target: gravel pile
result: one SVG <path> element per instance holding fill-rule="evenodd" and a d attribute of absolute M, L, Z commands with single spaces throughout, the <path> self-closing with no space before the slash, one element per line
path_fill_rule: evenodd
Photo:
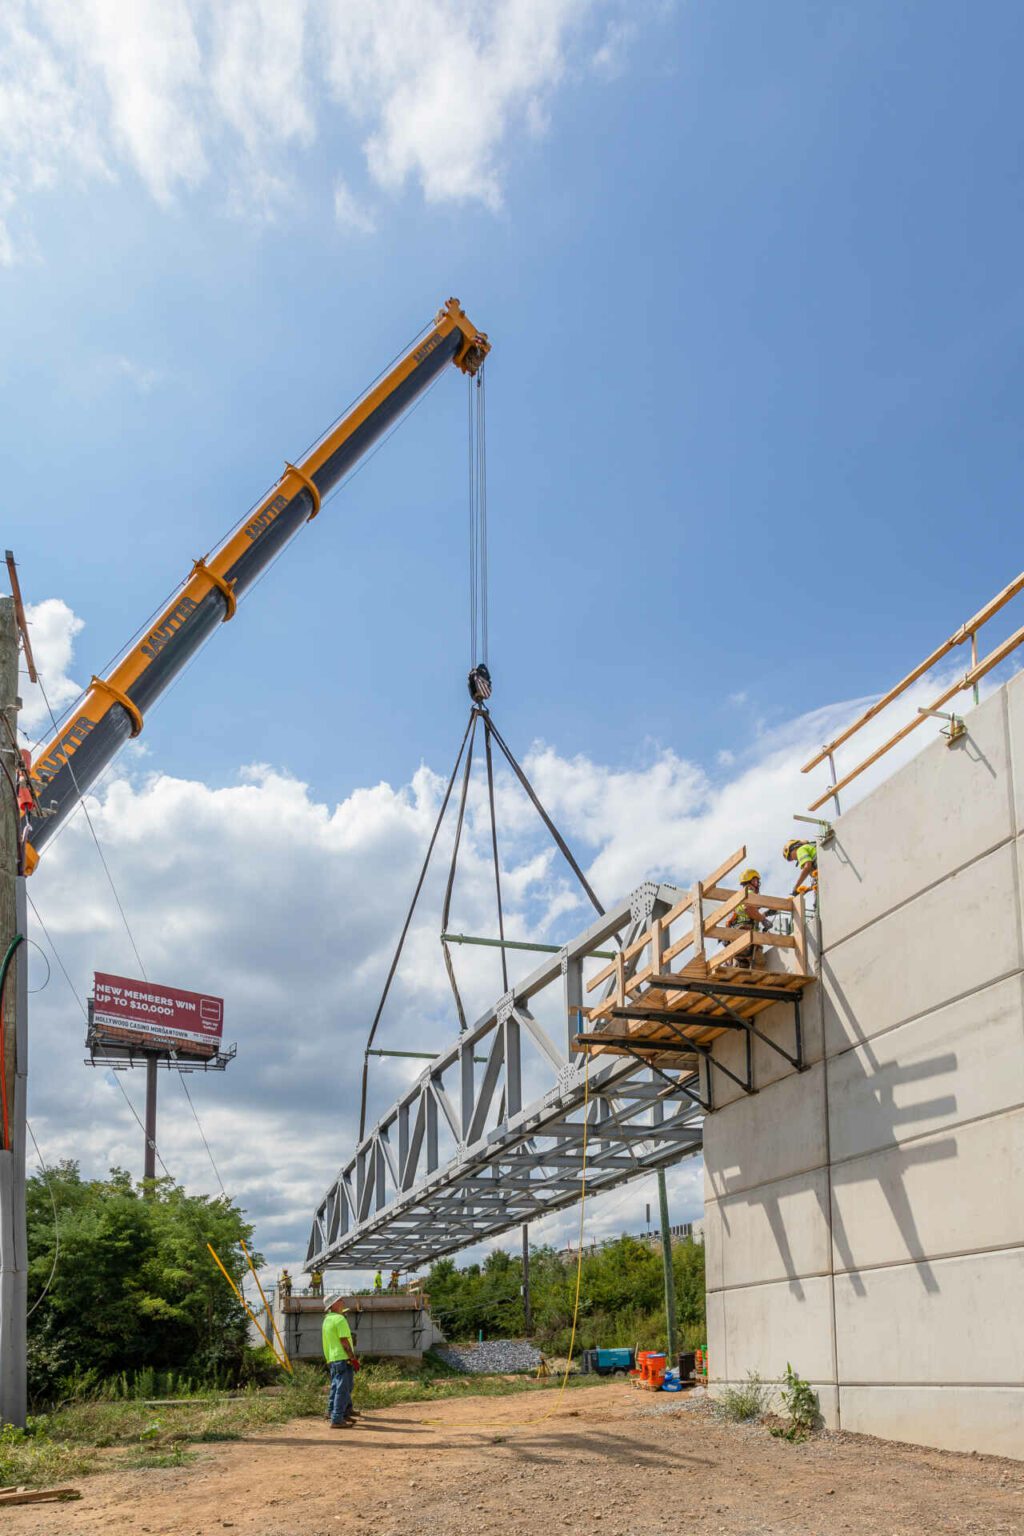
<path fill-rule="evenodd" d="M 541 1352 L 527 1341 L 505 1340 L 494 1340 L 455 1347 L 449 1345 L 435 1348 L 434 1353 L 454 1369 L 467 1374 L 500 1374 L 533 1371 L 540 1365 Z"/>

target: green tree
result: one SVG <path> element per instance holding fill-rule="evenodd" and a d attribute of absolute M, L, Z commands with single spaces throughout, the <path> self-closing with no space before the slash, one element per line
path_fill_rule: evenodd
<path fill-rule="evenodd" d="M 580 1350 L 602 1344 L 665 1346 L 663 1270 L 660 1246 L 624 1236 L 613 1242 L 584 1251 L 575 1347 Z M 521 1335 L 524 1327 L 521 1259 L 499 1249 L 491 1252 L 482 1266 L 474 1263 L 460 1270 L 450 1257 L 437 1261 L 430 1270 L 427 1284 L 433 1315 L 448 1338 L 467 1339 L 478 1335 L 505 1337 Z M 542 1346 L 559 1351 L 569 1348 L 576 1294 L 577 1264 L 574 1256 L 560 1254 L 548 1246 L 531 1250 L 531 1289 L 535 1338 Z M 688 1347 L 704 1342 L 705 1316 L 704 1248 L 701 1243 L 685 1242 L 673 1244 L 673 1270 L 681 1342 Z"/>
<path fill-rule="evenodd" d="M 240 1209 L 224 1199 L 191 1196 L 167 1178 L 142 1190 L 124 1170 L 114 1169 L 107 1180 L 83 1180 L 76 1162 L 66 1161 L 27 1182 L 27 1208 L 29 1249 L 29 1382 L 35 1400 L 54 1396 L 64 1377 L 91 1373 L 98 1379 L 148 1368 L 189 1373 L 195 1380 L 211 1380 L 236 1374 L 245 1354 L 247 1317 L 205 1247 L 210 1241 L 238 1283 L 247 1269 L 237 1246 L 241 1237 L 251 1246 L 252 1230 Z M 55 1237 L 54 1204 L 59 1242 L 58 1262 L 52 1276 Z"/>

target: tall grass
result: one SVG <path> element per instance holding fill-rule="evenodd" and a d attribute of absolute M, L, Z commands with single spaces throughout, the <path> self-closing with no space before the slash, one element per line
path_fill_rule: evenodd
<path fill-rule="evenodd" d="M 132 1395 L 124 1395 L 124 1384 L 97 1383 L 91 1397 L 81 1395 L 60 1408 L 32 1419 L 26 1432 L 7 1427 L 0 1430 L 0 1484 L 51 1485 L 112 1465 L 139 1468 L 179 1467 L 193 1458 L 188 1446 L 237 1440 L 258 1431 L 300 1417 L 321 1416 L 326 1410 L 327 1376 L 325 1368 L 300 1364 L 279 1390 L 269 1393 L 252 1387 L 228 1399 L 206 1388 L 190 1393 L 183 1392 L 181 1377 L 175 1380 L 176 1399 L 165 1404 L 143 1398 L 141 1391 L 153 1384 L 146 1380 L 129 1383 Z M 454 1377 L 440 1373 L 437 1365 L 409 1374 L 400 1374 L 395 1366 L 383 1362 L 365 1365 L 355 1378 L 355 1403 L 369 1409 L 407 1402 L 548 1390 L 561 1384 L 556 1376 L 545 1380 Z M 571 1378 L 573 1388 L 600 1384 L 600 1378 Z M 114 1457 L 99 1458 L 98 1451 L 115 1452 Z"/>

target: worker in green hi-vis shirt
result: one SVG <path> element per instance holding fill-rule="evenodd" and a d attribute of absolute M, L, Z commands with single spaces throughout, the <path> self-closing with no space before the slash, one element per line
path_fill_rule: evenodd
<path fill-rule="evenodd" d="M 354 1375 L 354 1371 L 359 1369 L 359 1362 L 355 1354 L 351 1329 L 347 1319 L 343 1296 L 337 1295 L 326 1300 L 322 1329 L 323 1354 L 329 1366 L 330 1380 L 328 1403 L 328 1416 L 332 1429 L 350 1427 L 355 1423 L 356 1415 L 351 1405 Z"/>

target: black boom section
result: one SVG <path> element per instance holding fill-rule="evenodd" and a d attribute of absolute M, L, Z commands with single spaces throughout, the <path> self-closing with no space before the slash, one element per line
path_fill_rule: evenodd
<path fill-rule="evenodd" d="M 70 758 L 39 790 L 42 816 L 33 820 L 28 836 L 37 853 L 49 842 L 78 798 L 90 788 L 132 732 L 127 711 L 116 701 L 76 746 Z M 215 587 L 190 609 L 184 599 L 171 622 L 157 629 L 142 644 L 152 644 L 154 653 L 147 667 L 125 692 L 144 715 L 212 634 L 226 614 L 226 599 Z M 463 339 L 460 331 L 444 336 L 409 376 L 394 389 L 321 465 L 312 478 L 324 499 L 362 455 L 390 427 L 454 357 Z M 266 504 L 246 530 L 252 541 L 225 575 L 239 598 L 248 590 L 305 523 L 313 510 L 313 498 L 306 488 L 287 499 L 283 493 Z"/>

